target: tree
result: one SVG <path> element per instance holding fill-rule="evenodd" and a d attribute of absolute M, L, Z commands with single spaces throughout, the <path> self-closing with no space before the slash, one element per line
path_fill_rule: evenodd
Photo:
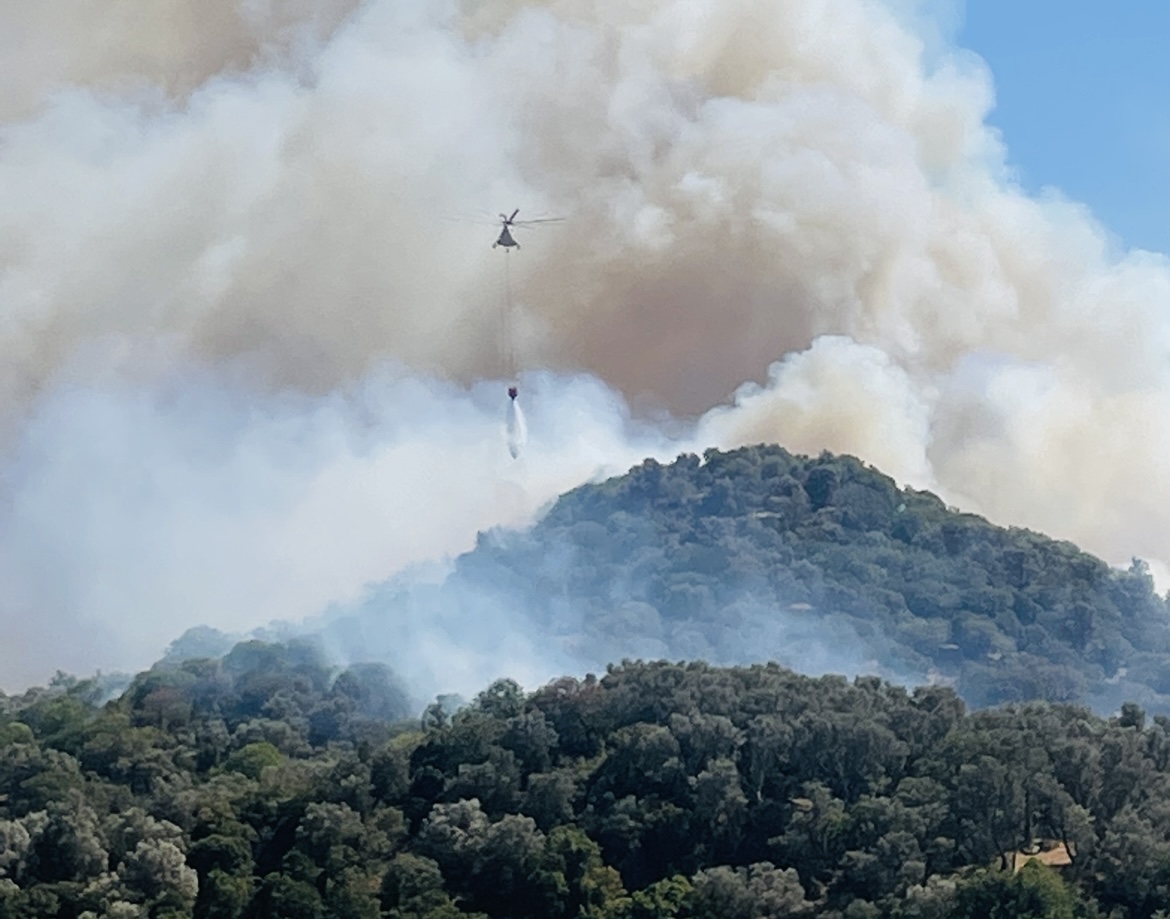
<path fill-rule="evenodd" d="M 27 874 L 46 882 L 71 881 L 83 882 L 97 877 L 108 868 L 108 857 L 104 837 L 95 811 L 75 792 L 50 809 L 46 820 L 32 838 L 27 860 Z"/>
<path fill-rule="evenodd" d="M 245 912 L 246 919 L 324 919 L 324 905 L 316 888 L 310 884 L 273 873 L 265 877 Z"/>
<path fill-rule="evenodd" d="M 189 911 L 194 904 L 198 890 L 198 876 L 195 870 L 187 866 L 185 854 L 174 842 L 156 839 L 146 839 L 139 842 L 133 851 L 126 856 L 118 867 L 118 875 L 128 887 L 138 892 L 150 903 L 161 904 L 180 911 Z"/>
<path fill-rule="evenodd" d="M 408 853 L 399 853 L 391 861 L 382 879 L 380 890 L 381 908 L 392 916 L 424 915 L 451 902 L 445 888 L 444 879 L 437 862 L 432 859 Z"/>
<path fill-rule="evenodd" d="M 207 875 L 200 878 L 197 897 L 193 910 L 194 919 L 239 919 L 251 900 L 253 894 L 252 879 L 250 875 L 234 875 L 218 868 L 213 868 Z"/>
<path fill-rule="evenodd" d="M 536 773 L 528 776 L 528 783 L 519 812 L 534 818 L 538 827 L 546 832 L 558 825 L 571 822 L 574 817 L 574 800 L 578 792 L 578 786 L 575 770 L 561 769 L 551 773 Z"/>
<path fill-rule="evenodd" d="M 738 869 L 722 866 L 701 871 L 692 879 L 693 891 L 689 899 L 691 915 L 696 919 L 779 919 L 810 914 L 813 908 L 812 904 L 807 902 L 796 871 L 792 869 L 778 869 L 769 863 L 760 863 Z"/>
<path fill-rule="evenodd" d="M 987 871 L 957 885 L 953 919 L 1073 919 L 1077 911 L 1076 898 L 1053 870 L 1034 862 L 1030 862 L 1015 874 L 999 871 Z"/>
<path fill-rule="evenodd" d="M 252 779 L 259 779 L 265 769 L 279 765 L 285 759 L 278 749 L 271 743 L 265 741 L 247 744 L 229 756 L 224 765 L 225 769 L 238 772 Z"/>
<path fill-rule="evenodd" d="M 604 864 L 599 846 L 578 828 L 561 826 L 553 830 L 547 837 L 542 879 L 548 903 L 547 916 L 557 915 L 568 917 L 607 917 L 627 908 L 629 901 L 619 875 L 613 868 Z"/>
<path fill-rule="evenodd" d="M 525 702 L 523 690 L 513 679 L 499 679 L 475 697 L 473 704 L 476 709 L 493 718 L 504 719 L 517 717 L 522 713 Z"/>
<path fill-rule="evenodd" d="M 734 762 L 728 759 L 716 759 L 694 779 L 694 825 L 701 827 L 709 835 L 712 861 L 718 862 L 733 855 L 741 842 L 747 819 L 747 798 L 742 789 L 740 774 Z"/>
<path fill-rule="evenodd" d="M 660 880 L 639 891 L 635 891 L 630 898 L 630 911 L 631 919 L 669 919 L 682 914 L 693 895 L 693 887 L 687 879 L 679 875 L 675 875 Z"/>

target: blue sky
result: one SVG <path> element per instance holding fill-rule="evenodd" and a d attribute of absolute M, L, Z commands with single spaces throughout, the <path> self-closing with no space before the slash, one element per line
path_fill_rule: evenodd
<path fill-rule="evenodd" d="M 1053 185 L 1070 198 L 1084 202 L 1124 246 L 1170 253 L 1170 20 L 1170 4 L 1164 0 L 967 0 L 956 41 L 986 59 L 995 80 L 996 106 L 988 120 L 1001 130 L 1020 183 L 1032 193 Z"/>

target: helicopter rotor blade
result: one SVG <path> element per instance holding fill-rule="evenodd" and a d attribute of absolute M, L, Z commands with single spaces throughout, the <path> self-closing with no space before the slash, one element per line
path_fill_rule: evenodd
<path fill-rule="evenodd" d="M 513 212 L 511 216 L 505 219 L 509 222 L 513 222 L 519 211 L 519 208 L 516 208 Z"/>
<path fill-rule="evenodd" d="M 499 226 L 499 221 L 486 217 L 468 217 L 460 216 L 440 215 L 440 219 L 445 222 L 458 224 L 495 227 Z"/>
<path fill-rule="evenodd" d="M 512 223 L 513 226 L 522 227 L 527 227 L 540 224 L 547 224 L 564 222 L 565 218 L 561 217 L 556 217 L 552 218 L 547 218 L 531 219 L 520 221 L 516 221 Z"/>

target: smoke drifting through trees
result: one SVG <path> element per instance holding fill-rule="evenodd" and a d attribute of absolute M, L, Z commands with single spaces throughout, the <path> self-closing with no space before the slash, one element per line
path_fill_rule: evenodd
<path fill-rule="evenodd" d="M 0 20 L 13 91 L 0 124 L 0 402 L 3 406 L 0 624 L 21 642 L 0 653 L 2 678 L 16 684 L 54 669 L 141 664 L 184 627 L 309 614 L 414 561 L 467 548 L 477 527 L 520 520 L 577 480 L 686 447 L 777 440 L 799 452 L 848 451 L 977 512 L 1072 539 L 1115 562 L 1136 554 L 1166 565 L 1170 484 L 1163 462 L 1170 435 L 1166 302 L 1170 272 L 1160 255 L 1117 255 L 1080 207 L 1029 199 L 1011 184 L 997 136 L 982 123 L 994 93 L 978 59 L 945 46 L 927 55 L 915 28 L 876 3 L 661 1 L 627 7 L 595 2 L 232 4 L 188 50 L 172 45 L 197 7 L 173 0 L 136 19 L 119 6 L 99 41 L 86 19 L 6 9 Z M 534 433 L 518 470 L 500 447 L 498 385 L 488 400 L 473 382 L 500 375 L 494 331 L 499 264 L 482 229 L 443 223 L 435 215 L 515 203 L 572 218 L 525 248 L 512 267 L 523 305 L 517 346 L 551 374 L 525 389 Z M 700 421 L 684 445 L 628 428 L 625 401 Z"/>

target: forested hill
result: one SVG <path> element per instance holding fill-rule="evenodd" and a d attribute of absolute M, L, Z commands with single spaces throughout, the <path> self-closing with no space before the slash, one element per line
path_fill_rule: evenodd
<path fill-rule="evenodd" d="M 848 456 L 794 456 L 778 446 L 683 456 L 667 466 L 650 460 L 623 476 L 568 492 L 530 531 L 485 533 L 437 593 L 409 596 L 414 608 L 483 610 L 508 609 L 570 661 L 587 665 L 626 658 L 702 659 L 725 664 L 772 659 L 808 672 L 877 672 L 903 682 L 950 681 L 968 702 L 977 706 L 1037 698 L 1090 702 L 1100 710 L 1114 712 L 1123 700 L 1135 700 L 1155 711 L 1170 711 L 1170 616 L 1142 562 L 1122 572 L 1066 543 L 1026 530 L 994 526 L 979 516 L 953 511 L 933 494 L 898 488 L 892 479 Z M 383 615 L 405 600 L 397 585 L 370 602 Z"/>

